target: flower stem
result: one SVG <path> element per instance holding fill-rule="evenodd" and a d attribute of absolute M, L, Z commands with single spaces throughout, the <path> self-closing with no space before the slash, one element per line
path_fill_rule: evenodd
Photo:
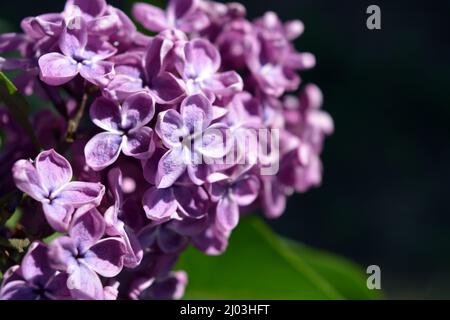
<path fill-rule="evenodd" d="M 66 138 L 66 142 L 70 143 L 74 143 L 75 135 L 85 111 L 88 99 L 88 93 L 85 91 L 80 101 L 78 109 L 73 118 L 69 120 L 68 124 L 68 128 Z"/>

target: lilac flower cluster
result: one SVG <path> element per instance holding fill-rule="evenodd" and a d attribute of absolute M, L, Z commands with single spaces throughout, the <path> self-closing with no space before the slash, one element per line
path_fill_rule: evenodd
<path fill-rule="evenodd" d="M 159 299 L 182 298 L 188 276 L 182 271 L 171 271 L 180 255 L 190 244 L 209 255 L 219 255 L 225 250 L 232 231 L 238 224 L 240 217 L 260 207 L 268 218 L 277 218 L 284 211 L 287 197 L 294 192 L 303 192 L 320 184 L 322 177 L 321 154 L 325 137 L 333 132 L 333 120 L 321 109 L 322 97 L 320 89 L 312 84 L 302 85 L 298 72 L 315 67 L 313 54 L 297 52 L 292 42 L 304 32 L 301 21 L 281 22 L 275 13 L 269 12 L 254 21 L 248 21 L 244 7 L 237 3 L 224 4 L 207 0 L 170 0 L 166 10 L 144 3 L 134 4 L 133 17 L 154 36 L 142 34 L 127 15 L 102 0 L 68 0 L 63 12 L 25 18 L 21 25 L 23 32 L 0 35 L 0 54 L 18 52 L 20 56 L 0 56 L 0 71 L 16 70 L 15 84 L 23 94 L 36 96 L 55 108 L 58 113 L 43 109 L 29 117 L 43 151 L 37 153 L 25 132 L 6 109 L 0 108 L 0 126 L 6 137 L 0 156 L 1 194 L 15 193 L 15 186 L 26 195 L 18 204 L 24 213 L 21 223 L 35 237 L 20 265 L 12 266 L 5 274 L 0 289 L 0 299 Z M 245 129 L 255 132 L 276 132 L 279 139 L 274 146 L 267 135 L 257 135 L 257 147 L 246 148 Z M 37 240 L 56 231 L 59 235 L 48 243 Z M 266 165 L 278 168 L 273 174 L 261 174 Z M 231 162 L 223 161 L 231 154 L 241 154 Z"/>

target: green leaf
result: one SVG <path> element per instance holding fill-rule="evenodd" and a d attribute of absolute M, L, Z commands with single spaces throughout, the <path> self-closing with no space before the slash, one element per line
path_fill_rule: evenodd
<path fill-rule="evenodd" d="M 185 297 L 187 299 L 336 299 L 355 298 L 364 299 L 374 297 L 361 289 L 366 283 L 364 274 L 352 264 L 341 264 L 341 260 L 331 259 L 329 255 L 318 253 L 314 256 L 312 248 L 307 253 L 305 247 L 296 247 L 290 242 L 280 239 L 258 218 L 243 218 L 238 228 L 233 232 L 228 249 L 223 255 L 216 257 L 206 256 L 191 247 L 182 255 L 177 268 L 187 271 L 189 275 L 189 282 Z M 339 273 L 331 272 L 320 263 L 322 254 L 325 261 L 332 261 Z M 336 276 L 345 275 L 347 280 L 337 281 Z M 305 256 L 301 255 L 305 250 Z"/>
<path fill-rule="evenodd" d="M 362 268 L 354 263 L 339 256 L 325 251 L 314 249 L 305 245 L 289 240 L 284 240 L 286 244 L 304 260 L 318 273 L 324 278 L 338 291 L 347 299 L 379 299 L 383 297 L 380 290 L 368 290 L 366 283 L 368 275 L 364 272 Z"/>
<path fill-rule="evenodd" d="M 40 150 L 40 146 L 28 118 L 28 114 L 31 109 L 28 104 L 24 97 L 20 94 L 15 86 L 8 78 L 3 72 L 0 72 L 0 101 L 4 103 L 11 113 L 15 119 L 22 127 L 27 133 L 36 149 L 36 150 Z"/>

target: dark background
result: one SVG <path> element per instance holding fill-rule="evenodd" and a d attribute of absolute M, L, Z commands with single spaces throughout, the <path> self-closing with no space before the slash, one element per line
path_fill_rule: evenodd
<path fill-rule="evenodd" d="M 278 220 L 272 223 L 277 232 L 308 244 L 343 255 L 366 267 L 371 264 L 380 265 L 382 273 L 382 287 L 388 298 L 450 298 L 450 187 L 450 125 L 450 80 L 450 1 L 394 1 L 274 0 L 242 1 L 247 6 L 250 17 L 255 17 L 269 10 L 275 11 L 284 19 L 300 18 L 306 24 L 306 31 L 296 44 L 298 49 L 315 53 L 319 65 L 302 76 L 305 82 L 316 82 L 325 94 L 325 108 L 335 119 L 336 132 L 327 142 L 323 157 L 325 169 L 324 185 L 303 195 L 295 195 L 289 202 L 287 212 Z M 0 1 L 0 28 L 7 32 L 17 29 L 23 17 L 62 10 L 64 1 L 44 0 Z M 366 27 L 366 9 L 371 3 L 381 6 L 382 30 L 369 31 Z M 131 0 L 109 2 L 125 10 L 129 9 Z"/>

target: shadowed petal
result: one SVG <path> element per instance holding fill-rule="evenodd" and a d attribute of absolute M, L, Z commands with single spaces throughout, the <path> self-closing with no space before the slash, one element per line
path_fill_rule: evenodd
<path fill-rule="evenodd" d="M 263 191 L 262 189 L 263 194 L 262 201 L 265 214 L 268 218 L 276 218 L 280 216 L 283 212 L 286 206 L 286 196 L 281 189 L 278 183 L 274 181 L 268 181 L 263 184 Z"/>
<path fill-rule="evenodd" d="M 138 128 L 146 125 L 153 117 L 155 112 L 155 108 L 153 98 L 147 93 L 142 92 L 133 95 L 127 98 L 124 102 L 122 106 L 122 121 L 121 128 L 126 129 Z"/>
<path fill-rule="evenodd" d="M 105 12 L 107 8 L 107 4 L 105 0 L 68 0 L 65 9 L 67 10 L 68 6 L 77 6 L 82 12 L 87 14 L 91 16 L 92 17 L 96 17 L 101 15 Z"/>
<path fill-rule="evenodd" d="M 15 281 L 11 281 L 1 288 L 0 293 L 0 300 L 34 300 L 38 298 L 38 296 L 33 288 L 28 285 L 25 281 L 21 280 L 17 280 Z"/>
<path fill-rule="evenodd" d="M 166 253 L 177 253 L 182 251 L 187 246 L 189 241 L 187 237 L 181 235 L 170 229 L 166 227 L 159 228 L 157 238 L 159 247 Z"/>
<path fill-rule="evenodd" d="M 152 187 L 144 193 L 143 202 L 143 206 L 147 217 L 152 220 L 159 222 L 167 221 L 173 218 L 176 214 L 177 207 L 177 203 L 174 196 L 171 188 L 159 189 Z"/>
<path fill-rule="evenodd" d="M 229 96 L 234 94 L 243 90 L 243 81 L 239 74 L 234 71 L 227 71 L 229 72 L 220 73 L 216 74 L 209 78 L 204 81 L 203 86 L 206 90 L 210 91 L 217 95 L 222 96 Z"/>
<path fill-rule="evenodd" d="M 185 92 L 183 85 L 183 83 L 172 74 L 168 72 L 162 72 L 156 77 L 151 81 L 150 89 L 152 93 L 155 98 L 157 103 L 164 104 L 172 104 L 176 102 L 184 96 Z"/>
<path fill-rule="evenodd" d="M 187 171 L 190 179 L 194 184 L 199 186 L 204 184 L 207 179 L 207 178 L 210 173 L 210 169 L 208 165 L 203 163 L 198 163 L 200 164 L 191 164 L 187 167 Z"/>
<path fill-rule="evenodd" d="M 184 187 L 178 187 L 174 188 L 175 197 L 179 205 L 179 210 L 185 215 L 191 218 L 198 219 L 202 218 L 207 214 L 209 206 L 209 197 L 207 193 L 202 187 L 192 186 L 188 188 Z"/>
<path fill-rule="evenodd" d="M 74 242 L 70 237 L 64 236 L 56 239 L 51 242 L 48 247 L 48 255 L 50 264 L 54 269 L 68 272 L 73 269 L 77 267 L 78 263 L 75 257 L 78 255 L 78 251 Z"/>
<path fill-rule="evenodd" d="M 241 206 L 247 206 L 251 204 L 255 201 L 258 196 L 260 188 L 260 183 L 259 179 L 255 176 L 251 175 L 251 176 L 246 177 L 235 182 L 232 189 L 233 197 L 237 203 Z"/>
<path fill-rule="evenodd" d="M 57 300 L 69 300 L 72 298 L 69 289 L 68 290 L 67 285 L 68 275 L 65 273 L 59 273 L 54 276 L 53 277 L 46 287 L 46 297 L 47 295 L 50 299 Z"/>
<path fill-rule="evenodd" d="M 52 275 L 54 274 L 54 270 L 51 269 L 48 263 L 47 251 L 47 247 L 43 244 L 39 242 L 33 242 L 28 249 L 27 253 L 24 257 L 21 264 L 22 275 L 27 281 L 44 286 Z"/>
<path fill-rule="evenodd" d="M 87 26 L 86 21 L 80 16 L 74 16 L 69 19 L 67 26 L 64 30 L 59 39 L 59 46 L 62 52 L 65 56 L 72 57 L 76 56 L 83 52 L 87 44 L 88 39 Z"/>
<path fill-rule="evenodd" d="M 155 145 L 153 139 L 153 130 L 148 127 L 142 127 L 138 129 L 130 131 L 126 137 L 125 135 L 123 146 L 123 153 L 128 156 L 131 156 L 138 159 L 145 159 L 151 157 L 155 149 Z"/>
<path fill-rule="evenodd" d="M 123 242 L 118 238 L 108 238 L 99 241 L 88 251 L 83 259 L 86 264 L 90 266 L 90 268 L 99 274 L 105 277 L 113 277 L 117 275 L 122 270 L 123 266 L 123 259 L 125 252 L 125 247 Z"/>

